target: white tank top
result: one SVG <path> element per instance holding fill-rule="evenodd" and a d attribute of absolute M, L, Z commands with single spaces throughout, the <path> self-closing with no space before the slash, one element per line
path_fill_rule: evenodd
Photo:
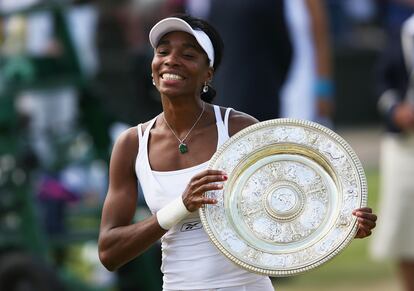
<path fill-rule="evenodd" d="M 263 278 L 263 276 L 251 273 L 235 265 L 215 248 L 203 228 L 197 210 L 171 229 L 161 238 L 162 256 L 163 288 L 170 290 L 186 290 L 212 288 L 219 288 L 242 285 L 254 282 Z M 138 178 L 144 193 L 144 198 L 152 213 L 155 213 L 171 201 L 183 193 L 187 184 L 194 175 L 207 168 L 209 161 L 192 167 L 174 171 L 153 171 L 150 166 L 148 158 L 148 141 L 149 133 L 155 122 L 155 117 L 150 123 L 142 135 L 142 125 L 138 125 L 139 149 L 135 167 Z M 229 138 L 228 131 L 228 119 L 231 108 L 227 109 L 223 123 L 219 107 L 214 105 L 218 135 L 217 148 Z"/>

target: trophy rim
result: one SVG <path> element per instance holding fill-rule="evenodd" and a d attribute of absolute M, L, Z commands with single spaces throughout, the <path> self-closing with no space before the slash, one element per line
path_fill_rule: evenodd
<path fill-rule="evenodd" d="M 351 147 L 348 142 L 332 130 L 317 123 L 306 120 L 295 119 L 291 118 L 279 118 L 260 122 L 247 127 L 237 133 L 230 138 L 218 149 L 209 162 L 208 168 L 213 169 L 217 161 L 231 145 L 251 133 L 265 128 L 281 126 L 291 126 L 310 129 L 325 135 L 333 140 L 344 149 L 353 165 L 355 170 L 355 173 L 359 181 L 359 190 L 361 191 L 359 203 L 359 207 L 364 207 L 367 205 L 368 193 L 367 181 L 362 164 L 357 155 Z M 283 277 L 295 275 L 305 272 L 320 266 L 340 253 L 353 240 L 358 228 L 356 219 L 353 220 L 352 225 L 345 239 L 340 242 L 339 246 L 332 251 L 327 255 L 305 266 L 294 268 L 268 268 L 256 266 L 245 262 L 231 253 L 215 235 L 209 224 L 206 214 L 207 209 L 205 205 L 199 209 L 200 219 L 209 238 L 218 250 L 230 260 L 237 265 L 251 272 L 274 277 Z"/>

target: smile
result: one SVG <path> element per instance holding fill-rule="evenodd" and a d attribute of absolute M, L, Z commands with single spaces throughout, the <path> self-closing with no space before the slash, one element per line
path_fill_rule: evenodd
<path fill-rule="evenodd" d="M 185 79 L 181 76 L 176 74 L 166 73 L 162 75 L 161 78 L 165 80 L 182 80 Z"/>

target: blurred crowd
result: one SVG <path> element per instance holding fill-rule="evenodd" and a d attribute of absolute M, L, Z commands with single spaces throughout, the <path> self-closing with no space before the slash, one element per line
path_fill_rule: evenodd
<path fill-rule="evenodd" d="M 64 221 L 68 206 L 82 205 L 99 208 L 104 198 L 107 185 L 107 161 L 112 144 L 117 136 L 126 128 L 148 120 L 161 111 L 159 95 L 152 84 L 150 67 L 153 51 L 148 41 L 149 28 L 160 19 L 176 13 L 187 13 L 207 19 L 218 28 L 224 39 L 225 53 L 223 65 L 212 83 L 218 90 L 217 103 L 250 113 L 262 120 L 281 117 L 288 117 L 312 120 L 333 128 L 346 124 L 378 123 L 381 112 L 376 110 L 380 94 L 374 68 L 403 24 L 414 12 L 414 0 L 290 0 L 286 1 L 148 0 L 0 0 L 0 187 L 6 184 L 6 169 L 13 158 L 16 169 L 23 169 L 26 178 L 19 181 L 30 185 L 31 193 L 38 203 L 42 224 L 49 235 L 60 235 L 68 231 Z M 274 24 L 264 23 L 264 19 L 277 20 Z M 108 277 L 104 276 L 97 279 L 107 283 Z"/>

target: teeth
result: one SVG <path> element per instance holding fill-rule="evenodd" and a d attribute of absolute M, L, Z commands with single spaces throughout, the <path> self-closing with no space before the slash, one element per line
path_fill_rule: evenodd
<path fill-rule="evenodd" d="M 181 80 L 184 78 L 180 76 L 175 74 L 166 73 L 164 74 L 163 75 L 163 79 L 170 80 Z"/>

